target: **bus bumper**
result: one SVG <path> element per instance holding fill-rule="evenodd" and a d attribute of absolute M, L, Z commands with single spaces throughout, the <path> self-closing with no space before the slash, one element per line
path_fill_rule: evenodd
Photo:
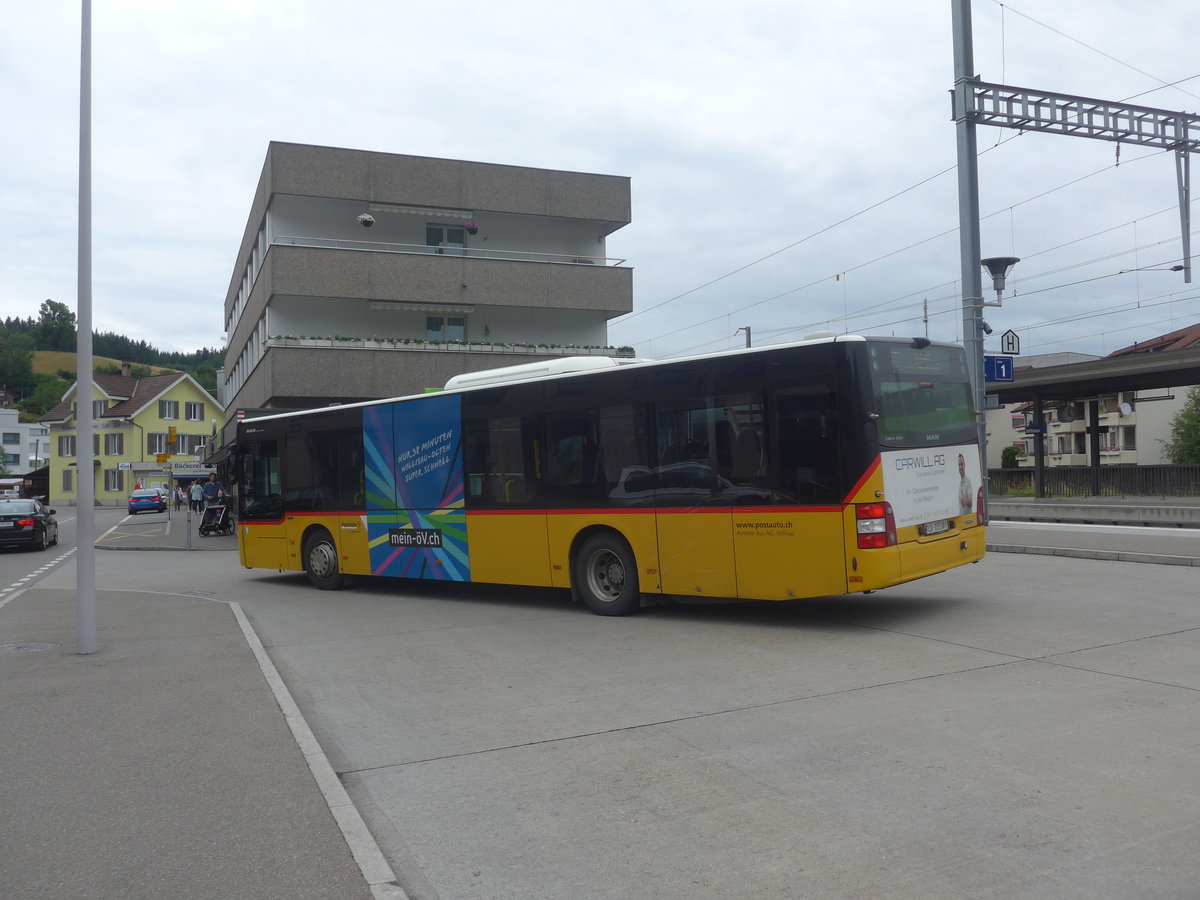
<path fill-rule="evenodd" d="M 939 573 L 969 563 L 977 562 L 984 557 L 986 542 L 986 527 L 974 527 L 930 540 L 909 540 L 887 548 L 850 551 L 847 575 L 848 591 L 853 592 L 875 590 Z"/>

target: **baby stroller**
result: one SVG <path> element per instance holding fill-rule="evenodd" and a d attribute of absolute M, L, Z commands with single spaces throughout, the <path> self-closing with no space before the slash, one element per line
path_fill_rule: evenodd
<path fill-rule="evenodd" d="M 206 536 L 217 534 L 226 535 L 233 535 L 234 529 L 233 516 L 225 505 L 216 505 L 205 508 L 199 527 L 199 535 Z"/>

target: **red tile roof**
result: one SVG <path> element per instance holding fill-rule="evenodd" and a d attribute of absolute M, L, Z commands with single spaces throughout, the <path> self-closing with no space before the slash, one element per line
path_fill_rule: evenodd
<path fill-rule="evenodd" d="M 186 377 L 185 373 L 174 373 L 141 377 L 126 376 L 106 373 L 95 373 L 93 377 L 95 384 L 116 403 L 105 410 L 100 418 L 123 418 L 134 414 Z M 44 423 L 65 421 L 71 417 L 71 401 L 70 398 L 44 414 L 38 421 Z"/>
<path fill-rule="evenodd" d="M 1200 346 L 1200 322 L 1190 326 L 1137 343 L 1110 353 L 1106 358 L 1111 358 L 1127 356 L 1143 353 L 1153 353 L 1187 349 L 1193 347 Z"/>

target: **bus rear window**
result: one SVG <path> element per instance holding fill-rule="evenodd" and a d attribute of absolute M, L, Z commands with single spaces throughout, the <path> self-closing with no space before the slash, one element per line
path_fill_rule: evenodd
<path fill-rule="evenodd" d="M 976 436 L 971 391 L 964 352 L 961 348 L 933 345 L 921 348 L 901 343 L 879 343 L 870 345 L 868 350 L 872 377 L 872 387 L 880 444 L 884 447 L 911 447 L 970 441 Z"/>

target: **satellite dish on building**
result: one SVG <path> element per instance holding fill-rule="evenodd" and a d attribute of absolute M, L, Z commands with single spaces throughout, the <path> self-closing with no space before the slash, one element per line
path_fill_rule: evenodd
<path fill-rule="evenodd" d="M 1076 421 L 1076 417 L 1073 406 L 1072 404 L 1065 404 L 1059 408 L 1057 414 L 1060 422 L 1069 423 Z"/>
<path fill-rule="evenodd" d="M 1132 406 L 1127 402 L 1121 402 L 1119 409 L 1119 415 L 1122 417 L 1126 417 L 1132 414 Z"/>

